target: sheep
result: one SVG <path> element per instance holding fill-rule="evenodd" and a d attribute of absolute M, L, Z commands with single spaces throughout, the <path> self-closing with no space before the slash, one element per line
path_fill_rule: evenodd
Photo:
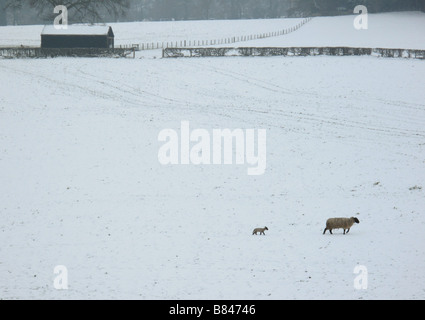
<path fill-rule="evenodd" d="M 265 235 L 264 231 L 269 229 L 266 227 L 263 228 L 255 228 L 253 231 L 252 235 L 254 235 L 255 234 L 256 236 L 259 231 L 260 235 L 262 234 Z"/>
<path fill-rule="evenodd" d="M 336 229 L 343 228 L 344 230 L 344 234 L 349 232 L 350 228 L 352 227 L 354 223 L 359 223 L 358 219 L 354 217 L 350 217 L 352 218 L 331 218 L 326 221 L 326 227 L 324 230 L 323 235 L 328 229 L 331 235 L 332 233 L 332 229 Z"/>

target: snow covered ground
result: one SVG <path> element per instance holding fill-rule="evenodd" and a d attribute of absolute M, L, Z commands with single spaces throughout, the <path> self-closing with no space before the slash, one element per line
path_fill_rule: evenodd
<path fill-rule="evenodd" d="M 75 58 L 0 60 L 0 298 L 5 299 L 417 299 L 425 299 L 425 222 L 423 181 L 425 177 L 425 93 L 423 89 L 424 61 L 367 57 L 230 57 L 224 58 L 174 59 L 91 59 Z M 178 131 L 182 120 L 188 120 L 192 129 L 241 128 L 267 129 L 267 169 L 263 176 L 248 176 L 244 165 L 186 165 L 162 166 L 158 160 L 158 133 L 166 127 Z M 339 230 L 322 236 L 326 218 L 356 216 L 360 221 L 346 236 Z M 68 290 L 54 289 L 54 267 L 63 264 L 68 270 Z M 367 268 L 367 289 L 357 289 L 355 269 L 359 265 Z M 299 43 L 315 43 L 317 37 L 302 33 L 316 22 L 318 17 L 299 30 Z M 252 228 L 267 226 L 266 236 L 251 236 Z M 326 25 L 338 18 L 319 18 Z M 399 36 L 400 46 L 412 35 Z M 425 48 L 423 39 L 417 47 Z"/>
<path fill-rule="evenodd" d="M 353 26 L 353 22 L 356 15 L 332 17 L 316 17 L 296 32 L 282 36 L 236 43 L 237 46 L 342 46 L 395 48 L 414 49 L 424 49 L 425 34 L 421 31 L 425 29 L 425 12 L 394 12 L 381 14 L 369 14 L 368 21 L 368 30 L 356 30 Z M 115 45 L 126 45 L 146 43 L 153 43 L 207 40 L 212 40 L 261 34 L 278 31 L 296 26 L 305 19 L 258 19 L 256 20 L 224 20 L 190 21 L 142 22 L 118 23 L 111 23 L 115 36 Z M 45 26 L 16 26 L 0 27 L 0 47 L 15 46 L 40 46 L 40 34 Z"/>
<path fill-rule="evenodd" d="M 145 22 L 113 23 L 107 24 L 112 27 L 115 35 L 115 45 L 128 45 L 140 43 L 188 41 L 207 40 L 213 40 L 273 32 L 294 27 L 305 19 L 293 18 L 295 19 L 264 19 L 242 20 L 214 20 L 192 21 L 179 21 Z M 45 26 L 35 25 L 37 26 L 14 26 L 0 27 L 0 37 L 1 41 L 0 46 L 40 46 L 41 42 L 40 34 Z"/>
<path fill-rule="evenodd" d="M 343 46 L 360 47 L 383 48 L 425 49 L 425 33 L 421 31 L 425 29 L 425 13 L 421 12 L 391 12 L 393 13 L 375 14 L 368 14 L 368 30 L 356 30 L 353 26 L 353 22 L 356 15 L 348 16 L 326 17 L 316 17 L 296 32 L 277 38 L 269 38 L 250 42 L 248 46 L 292 46 L 296 47 L 323 46 Z"/>

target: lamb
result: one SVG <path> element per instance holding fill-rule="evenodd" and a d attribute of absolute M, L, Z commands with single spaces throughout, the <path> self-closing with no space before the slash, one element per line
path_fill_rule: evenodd
<path fill-rule="evenodd" d="M 324 230 L 323 235 L 328 229 L 331 235 L 332 233 L 332 229 L 336 229 L 343 228 L 344 230 L 344 234 L 349 232 L 350 228 L 352 227 L 354 223 L 359 223 L 358 219 L 354 217 L 350 217 L 352 218 L 331 218 L 326 221 L 326 227 Z"/>
<path fill-rule="evenodd" d="M 259 231 L 260 235 L 262 234 L 265 235 L 264 231 L 269 229 L 266 227 L 263 228 L 256 228 L 254 229 L 252 234 L 254 235 L 255 234 L 256 236 Z"/>

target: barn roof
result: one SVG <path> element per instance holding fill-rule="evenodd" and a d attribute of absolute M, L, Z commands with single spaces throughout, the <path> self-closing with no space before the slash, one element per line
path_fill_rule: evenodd
<path fill-rule="evenodd" d="M 114 36 L 112 30 L 111 26 L 99 25 L 68 25 L 66 29 L 56 29 L 54 25 L 46 25 L 42 31 L 41 35 L 98 35 L 96 36 L 107 35 Z"/>

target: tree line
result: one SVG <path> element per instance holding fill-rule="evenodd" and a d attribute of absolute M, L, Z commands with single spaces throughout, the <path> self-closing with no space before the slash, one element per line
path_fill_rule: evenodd
<path fill-rule="evenodd" d="M 65 5 L 68 9 L 70 23 L 85 22 L 107 22 L 140 21 L 183 20 L 229 19 L 247 19 L 293 17 L 321 16 L 328 15 L 352 14 L 355 6 L 360 5 L 365 5 L 370 13 L 391 11 L 420 10 L 425 11 L 425 0 L 0 0 L 0 25 L 15 24 L 40 24 L 52 21 L 54 16 L 53 9 L 56 5 Z"/>

